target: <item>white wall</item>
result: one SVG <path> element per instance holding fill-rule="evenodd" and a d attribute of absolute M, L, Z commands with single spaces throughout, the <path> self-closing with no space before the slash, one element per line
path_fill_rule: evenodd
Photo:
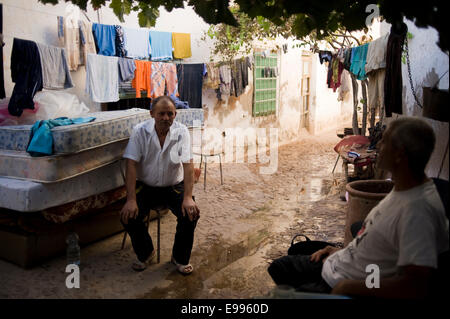
<path fill-rule="evenodd" d="M 313 83 L 313 89 L 312 104 L 311 108 L 313 113 L 312 132 L 316 134 L 332 129 L 340 129 L 344 127 L 351 127 L 351 122 L 353 110 L 353 103 L 351 87 L 351 80 L 350 82 L 350 90 L 345 96 L 344 101 L 338 101 L 338 96 L 339 88 L 335 92 L 327 86 L 327 67 L 325 63 L 321 64 L 318 56 L 316 53 L 313 57 L 313 73 L 315 76 Z M 358 92 L 362 92 L 360 88 Z"/>
<path fill-rule="evenodd" d="M 437 46 L 438 34 L 434 28 L 417 28 L 412 21 L 404 19 L 409 31 L 414 37 L 408 41 L 410 61 L 413 83 L 419 102 L 422 103 L 422 87 L 429 87 L 435 84 L 440 77 L 449 69 L 449 57 Z M 437 177 L 441 169 L 439 177 L 448 180 L 449 176 L 449 159 L 448 154 L 449 126 L 449 122 L 443 122 L 423 117 L 433 128 L 437 138 L 435 150 L 427 167 L 426 173 L 431 177 Z M 406 64 L 402 64 L 403 98 L 403 116 L 417 116 L 422 117 L 422 110 L 417 104 L 413 96 L 410 83 Z M 438 85 L 439 89 L 449 90 L 449 77 L 448 73 L 443 76 Z M 381 33 L 384 34 L 390 32 L 390 24 L 384 22 L 381 26 Z M 400 116 L 394 113 L 393 117 L 388 119 L 388 122 Z"/>

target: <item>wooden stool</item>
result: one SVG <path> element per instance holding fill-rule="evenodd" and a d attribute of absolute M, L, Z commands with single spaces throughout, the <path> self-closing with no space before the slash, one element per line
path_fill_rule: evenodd
<path fill-rule="evenodd" d="M 160 263 L 160 224 L 161 212 L 167 209 L 168 209 L 168 207 L 164 205 L 160 205 L 150 209 L 148 214 L 144 222 L 147 226 L 147 230 L 149 229 L 150 219 L 151 212 L 152 210 L 156 212 L 157 226 L 157 263 Z M 121 249 L 123 249 L 125 245 L 127 236 L 127 232 L 128 231 L 124 230 L 124 235 L 123 237 Z"/>

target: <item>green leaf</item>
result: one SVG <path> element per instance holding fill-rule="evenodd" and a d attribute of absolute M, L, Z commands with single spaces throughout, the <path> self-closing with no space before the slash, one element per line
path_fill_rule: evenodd
<path fill-rule="evenodd" d="M 406 56 L 404 55 L 402 55 L 401 60 L 403 64 L 406 64 Z"/>
<path fill-rule="evenodd" d="M 141 10 L 138 14 L 138 18 L 140 27 L 151 27 L 155 26 L 156 22 L 156 20 L 159 16 L 159 10 L 156 8 L 151 8 L 147 5 L 141 2 L 140 5 Z"/>
<path fill-rule="evenodd" d="M 131 0 L 112 0 L 109 6 L 113 10 L 114 14 L 118 17 L 120 22 L 125 22 L 124 19 L 124 15 L 129 15 L 131 11 L 131 7 L 132 5 Z"/>

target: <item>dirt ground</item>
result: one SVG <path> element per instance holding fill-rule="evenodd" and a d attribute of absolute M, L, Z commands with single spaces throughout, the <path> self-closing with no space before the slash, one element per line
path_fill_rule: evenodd
<path fill-rule="evenodd" d="M 65 271 L 66 263 L 64 255 L 27 271 L 0 259 L 0 298 L 256 298 L 269 295 L 275 286 L 267 272 L 267 267 L 272 260 L 286 254 L 294 234 L 303 233 L 314 239 L 343 243 L 346 203 L 338 199 L 344 184 L 339 163 L 333 176 L 331 172 L 337 156 L 332 147 L 339 141 L 334 130 L 317 136 L 304 135 L 304 139 L 279 147 L 278 170 L 273 175 L 260 175 L 259 164 L 239 163 L 227 163 L 223 165 L 224 186 L 220 184 L 219 164 L 208 164 L 206 192 L 203 188 L 203 171 L 199 183 L 195 185 L 194 194 L 201 211 L 201 217 L 197 226 L 191 261 L 195 269 L 193 274 L 185 277 L 177 273 L 170 261 L 171 249 L 175 231 L 176 218 L 169 212 L 161 219 L 161 262 L 151 264 L 144 272 L 136 273 L 129 267 L 135 257 L 129 238 L 124 250 L 120 249 L 123 233 L 82 248 L 81 255 L 82 259 L 80 289 L 68 289 L 64 283 L 68 275 Z M 150 223 L 150 232 L 155 242 L 156 222 Z"/>

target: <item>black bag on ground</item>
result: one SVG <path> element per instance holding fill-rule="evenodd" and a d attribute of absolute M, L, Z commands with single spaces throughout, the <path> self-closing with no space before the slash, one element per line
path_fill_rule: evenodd
<path fill-rule="evenodd" d="M 323 241 L 310 240 L 306 235 L 301 234 L 297 234 L 297 235 L 293 237 L 290 248 L 288 250 L 288 255 L 310 255 L 319 250 L 322 249 L 327 246 L 331 246 L 336 247 L 334 244 Z M 306 240 L 304 241 L 300 241 L 294 244 L 294 240 L 299 236 L 303 236 Z"/>

